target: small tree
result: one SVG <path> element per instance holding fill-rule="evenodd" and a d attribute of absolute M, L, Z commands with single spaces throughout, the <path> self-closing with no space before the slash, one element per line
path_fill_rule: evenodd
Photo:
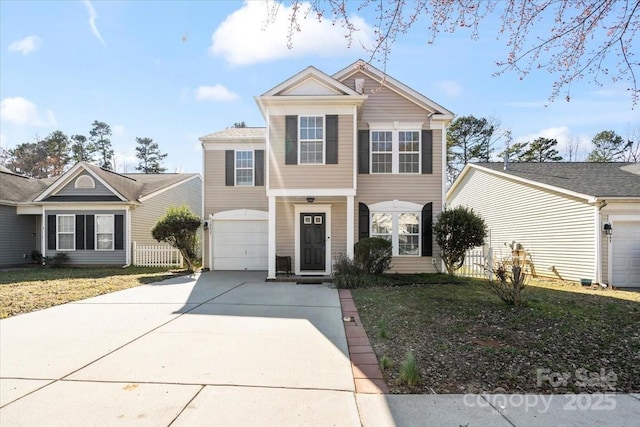
<path fill-rule="evenodd" d="M 440 248 L 440 254 L 449 274 L 453 274 L 457 270 L 463 265 L 465 257 L 465 252 L 469 249 L 483 244 L 487 233 L 486 226 L 484 220 L 470 209 L 462 206 L 443 211 L 438 217 L 433 229 L 436 241 Z"/>
<path fill-rule="evenodd" d="M 139 160 L 136 170 L 146 174 L 155 174 L 165 172 L 166 168 L 162 167 L 162 162 L 167 156 L 167 154 L 161 152 L 157 143 L 150 138 L 144 137 L 145 138 L 136 137 L 136 156 Z"/>
<path fill-rule="evenodd" d="M 168 208 L 166 214 L 156 224 L 151 231 L 153 238 L 161 242 L 165 242 L 169 244 L 180 251 L 187 265 L 188 271 L 193 271 L 193 264 L 197 254 L 196 250 L 197 246 L 197 237 L 196 233 L 201 224 L 201 219 L 191 211 L 185 204 L 179 207 L 172 206 Z"/>

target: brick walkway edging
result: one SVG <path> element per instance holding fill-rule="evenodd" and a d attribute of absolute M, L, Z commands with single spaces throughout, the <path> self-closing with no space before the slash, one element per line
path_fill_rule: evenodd
<path fill-rule="evenodd" d="M 343 317 L 350 316 L 355 320 L 351 322 L 344 322 L 345 331 L 355 386 L 356 393 L 381 394 L 387 394 L 388 390 L 383 378 L 378 361 L 362 324 L 350 290 L 346 289 L 338 289 L 342 313 Z"/>

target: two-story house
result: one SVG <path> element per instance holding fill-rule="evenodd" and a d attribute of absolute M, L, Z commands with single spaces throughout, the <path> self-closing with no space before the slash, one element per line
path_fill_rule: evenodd
<path fill-rule="evenodd" d="M 437 252 L 432 235 L 432 220 L 441 210 L 445 192 L 446 127 L 454 116 L 450 111 L 363 61 L 359 61 L 330 76 L 310 66 L 255 99 L 267 123 L 265 128 L 230 128 L 202 137 L 204 184 L 204 210 L 208 228 L 204 244 L 204 266 L 215 270 L 268 270 L 268 278 L 276 278 L 276 256 L 291 256 L 293 272 L 298 275 L 329 275 L 332 271 L 332 262 L 340 253 L 353 257 L 355 242 L 364 237 L 375 236 L 386 238 L 393 243 L 392 271 L 405 272 L 435 271 L 433 256 Z"/>

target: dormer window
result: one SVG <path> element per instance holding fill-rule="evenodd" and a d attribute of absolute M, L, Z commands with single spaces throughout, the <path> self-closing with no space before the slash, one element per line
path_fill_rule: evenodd
<path fill-rule="evenodd" d="M 91 176 L 87 175 L 80 175 L 75 181 L 75 188 L 78 189 L 94 189 L 95 187 L 95 182 Z"/>

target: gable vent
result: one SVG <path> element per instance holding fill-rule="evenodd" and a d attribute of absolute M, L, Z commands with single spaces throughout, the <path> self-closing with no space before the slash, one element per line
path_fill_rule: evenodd
<path fill-rule="evenodd" d="M 92 177 L 91 177 L 87 175 L 81 175 L 76 179 L 75 184 L 75 188 L 80 189 L 91 189 L 95 188 L 95 183 Z"/>
<path fill-rule="evenodd" d="M 357 78 L 359 79 L 355 79 L 355 89 L 357 93 L 363 94 L 364 92 L 364 82 L 365 80 L 361 78 Z"/>

